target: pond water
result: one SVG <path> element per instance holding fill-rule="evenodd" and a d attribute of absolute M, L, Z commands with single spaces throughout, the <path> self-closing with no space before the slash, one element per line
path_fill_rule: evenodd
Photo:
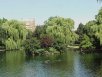
<path fill-rule="evenodd" d="M 76 52 L 72 51 L 74 50 L 69 50 L 69 51 L 60 55 L 48 56 L 44 57 L 46 56 L 29 57 L 26 57 L 23 51 L 7 52 L 3 54 L 0 55 L 0 77 L 102 77 L 102 54 L 90 53 L 92 54 L 80 54 Z"/>

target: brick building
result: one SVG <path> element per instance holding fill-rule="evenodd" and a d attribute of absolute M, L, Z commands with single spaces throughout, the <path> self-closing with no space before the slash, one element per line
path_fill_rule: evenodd
<path fill-rule="evenodd" d="M 23 20 L 26 26 L 26 29 L 33 31 L 34 31 L 36 27 L 35 24 L 35 20 L 33 19 L 27 19 Z"/>

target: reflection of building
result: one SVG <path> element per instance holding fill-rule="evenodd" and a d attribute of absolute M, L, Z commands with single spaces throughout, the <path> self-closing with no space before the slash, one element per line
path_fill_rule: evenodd
<path fill-rule="evenodd" d="M 26 26 L 26 29 L 28 29 L 32 31 L 34 31 L 36 27 L 35 24 L 35 20 L 33 19 L 26 19 L 28 20 L 23 20 Z"/>

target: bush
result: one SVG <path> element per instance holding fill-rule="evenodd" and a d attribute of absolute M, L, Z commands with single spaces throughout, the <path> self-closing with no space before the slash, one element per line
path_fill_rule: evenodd
<path fill-rule="evenodd" d="M 92 43 L 90 39 L 87 35 L 84 35 L 82 40 L 80 44 L 80 48 L 87 49 L 93 48 Z"/>
<path fill-rule="evenodd" d="M 51 47 L 49 47 L 48 51 L 51 52 L 56 52 L 57 50 L 55 48 Z"/>
<path fill-rule="evenodd" d="M 24 44 L 24 46 L 26 53 L 28 53 L 32 54 L 33 52 L 33 54 L 39 52 L 37 50 L 41 48 L 40 45 L 40 41 L 36 39 L 38 38 L 29 38 L 31 39 L 27 39 Z"/>
<path fill-rule="evenodd" d="M 43 35 L 45 36 L 42 36 L 41 41 L 41 47 L 45 48 L 52 47 L 54 42 L 54 40 L 51 36 L 47 35 Z"/>
<path fill-rule="evenodd" d="M 64 45 L 64 43 L 59 41 L 60 40 L 55 39 L 53 46 L 57 51 L 61 52 L 62 51 L 66 51 L 67 47 L 65 43 Z"/>

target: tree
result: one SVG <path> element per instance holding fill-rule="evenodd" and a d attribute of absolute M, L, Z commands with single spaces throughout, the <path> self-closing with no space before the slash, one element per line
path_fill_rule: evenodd
<path fill-rule="evenodd" d="M 81 23 L 80 23 L 77 29 L 77 32 L 76 33 L 80 35 L 84 34 L 83 33 L 83 31 L 84 25 Z"/>
<path fill-rule="evenodd" d="M 59 40 L 59 41 L 67 46 L 77 39 L 77 35 L 75 34 L 73 30 L 74 26 L 74 21 L 73 20 L 69 18 L 65 18 L 59 17 L 55 16 L 57 17 L 51 17 L 46 21 L 45 22 L 46 29 L 46 33 L 54 37 L 54 39 Z"/>
<path fill-rule="evenodd" d="M 80 42 L 80 47 L 85 49 L 89 49 L 92 48 L 92 44 L 90 39 L 87 35 L 83 35 L 83 38 L 81 44 Z"/>
<path fill-rule="evenodd" d="M 96 15 L 96 18 L 95 16 L 97 23 L 98 26 L 97 27 L 96 35 L 95 33 L 96 37 L 100 40 L 100 45 L 102 45 L 102 7 L 99 11 L 98 15 Z"/>
<path fill-rule="evenodd" d="M 0 20 L 0 46 L 4 46 L 3 42 L 2 44 L 2 40 L 5 36 L 5 34 L 4 36 L 5 32 L 2 28 L 2 26 L 1 28 L 2 24 L 6 22 L 7 21 L 9 21 L 7 19 L 3 18 L 1 19 Z"/>
<path fill-rule="evenodd" d="M 0 20 L 0 26 L 7 21 L 9 21 L 7 19 L 3 18 L 1 19 Z"/>
<path fill-rule="evenodd" d="M 0 26 L 0 34 L 1 38 L 0 39 L 2 40 L 0 40 L 4 46 L 5 46 L 6 50 L 19 49 L 20 49 L 24 41 L 25 39 L 26 41 L 26 36 L 28 32 L 27 31 L 23 23 L 19 21 L 14 20 L 11 20 L 7 21 Z"/>
<path fill-rule="evenodd" d="M 46 27 L 43 25 L 40 25 L 36 26 L 36 28 L 33 34 L 33 36 L 38 38 L 39 39 L 44 35 L 42 34 L 46 34 Z"/>
<path fill-rule="evenodd" d="M 25 50 L 27 55 L 32 55 L 39 52 L 36 51 L 41 48 L 40 46 L 40 42 L 37 38 L 31 37 L 33 38 L 30 38 L 26 40 L 25 41 L 23 47 L 24 45 Z"/>
<path fill-rule="evenodd" d="M 102 47 L 102 8 L 99 11 L 99 13 L 95 16 L 95 20 L 90 21 L 88 23 L 86 23 L 86 25 L 84 26 L 84 28 L 83 28 L 83 35 L 87 35 L 89 37 L 92 44 L 96 49 L 100 49 Z M 83 42 L 83 40 L 81 42 Z M 83 37 L 84 38 L 84 37 Z M 84 40 L 85 40 L 85 39 Z M 80 46 L 81 46 L 81 45 Z"/>
<path fill-rule="evenodd" d="M 41 47 L 45 48 L 52 47 L 54 43 L 54 39 L 50 36 L 49 35 L 45 35 L 41 37 Z"/>
<path fill-rule="evenodd" d="M 84 31 L 84 25 L 81 23 L 80 23 L 76 31 L 76 32 L 79 36 L 79 39 L 76 41 L 79 45 L 80 43 L 80 42 L 82 39 Z"/>

